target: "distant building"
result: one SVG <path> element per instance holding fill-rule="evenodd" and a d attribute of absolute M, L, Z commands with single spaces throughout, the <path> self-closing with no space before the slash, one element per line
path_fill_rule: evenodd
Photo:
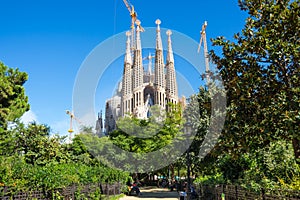
<path fill-rule="evenodd" d="M 98 118 L 96 122 L 96 128 L 95 126 L 96 131 L 96 135 L 100 137 L 104 136 L 103 123 L 102 114 L 102 110 L 99 114 L 98 112 Z"/>
<path fill-rule="evenodd" d="M 163 109 L 167 109 L 167 105 L 170 101 L 175 104 L 179 103 L 178 96 L 176 74 L 174 64 L 174 58 L 171 37 L 172 33 L 169 29 L 166 34 L 168 35 L 168 42 L 166 62 L 164 62 L 163 50 L 160 26 L 160 20 L 156 20 L 156 43 L 155 56 L 151 56 L 151 54 L 145 58 L 149 60 L 147 69 L 144 69 L 140 34 L 141 31 L 139 26 L 137 26 L 133 43 L 131 41 L 129 32 L 126 33 L 127 37 L 126 50 L 124 61 L 124 66 L 121 87 L 119 87 L 116 95 L 106 101 L 105 116 L 105 129 L 107 134 L 116 128 L 116 121 L 119 117 L 123 117 L 127 115 L 133 115 L 140 119 L 144 119 L 150 117 L 149 108 L 154 105 L 158 105 Z M 154 58 L 154 68 L 152 65 L 152 58 Z"/>

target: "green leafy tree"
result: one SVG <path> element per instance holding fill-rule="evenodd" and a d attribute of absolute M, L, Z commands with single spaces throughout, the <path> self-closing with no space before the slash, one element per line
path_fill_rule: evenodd
<path fill-rule="evenodd" d="M 282 139 L 291 142 L 293 145 L 295 159 L 300 159 L 300 146 L 299 142 L 300 122 L 300 68 L 299 63 L 300 51 L 299 53 L 300 45 L 299 1 L 283 0 L 263 0 L 259 1 L 249 0 L 239 0 L 239 5 L 241 9 L 248 12 L 249 16 L 246 21 L 245 26 L 241 32 L 234 35 L 235 42 L 232 42 L 222 37 L 217 38 L 213 40 L 213 45 L 222 47 L 222 56 L 218 56 L 216 52 L 212 51 L 210 53 L 213 61 L 217 66 L 219 72 L 224 82 L 227 92 L 228 104 L 228 113 L 223 136 L 223 143 L 220 143 L 224 150 L 237 154 L 258 148 L 268 146 L 272 141 L 276 141 Z"/>
<path fill-rule="evenodd" d="M 297 189 L 292 187 L 293 184 L 299 184 L 299 177 L 300 173 L 299 166 L 294 159 L 293 148 L 291 143 L 283 140 L 278 140 L 280 141 L 273 142 L 267 147 L 259 149 L 252 153 L 248 153 L 243 155 L 242 159 L 247 162 L 246 168 L 240 170 L 243 174 L 244 181 L 241 183 L 248 187 L 252 185 L 253 186 L 257 186 L 264 187 L 269 188 L 276 187 L 288 189 Z"/>
<path fill-rule="evenodd" d="M 185 121 L 189 121 L 191 124 L 191 130 L 192 132 L 185 136 L 186 140 L 190 143 L 185 149 L 189 148 L 190 161 L 191 165 L 191 169 L 192 173 L 197 173 L 200 169 L 198 168 L 201 161 L 199 158 L 199 152 L 206 134 L 208 133 L 208 129 L 210 120 L 210 115 L 211 105 L 210 96 L 207 88 L 201 87 L 199 89 L 199 93 L 189 97 L 187 106 L 184 110 L 184 117 Z M 180 158 L 181 166 L 186 166 L 187 161 L 187 157 L 186 153 Z"/>
<path fill-rule="evenodd" d="M 100 143 L 99 140 L 99 138 L 94 135 L 90 132 L 89 133 L 85 132 L 85 133 L 76 134 L 72 141 L 72 143 L 68 145 L 68 151 L 70 154 L 72 161 L 77 162 L 83 163 L 87 165 L 91 165 L 91 164 L 95 163 L 94 156 L 90 150 L 88 146 L 89 145 L 93 142 Z"/>
<path fill-rule="evenodd" d="M 0 157 L 0 186 L 7 186 L 11 187 L 10 192 L 37 190 L 44 190 L 44 191 L 62 188 L 74 184 L 84 184 L 96 182 L 107 182 L 124 181 L 129 177 L 127 173 L 122 172 L 109 168 L 97 160 L 78 137 L 75 138 L 72 144 L 65 144 L 65 137 L 61 137 L 57 135 L 50 135 L 50 127 L 35 122 L 25 125 L 19 122 L 19 118 L 30 108 L 25 94 L 23 85 L 27 79 L 27 74 L 7 67 L 2 63 L 0 63 Z M 89 137 L 90 128 L 83 129 L 85 137 Z M 92 141 L 98 141 L 91 137 L 90 137 Z"/>
<path fill-rule="evenodd" d="M 5 146 L 10 147 L 11 151 L 10 150 L 10 155 L 18 154 L 24 156 L 25 160 L 28 164 L 34 165 L 44 165 L 49 162 L 66 162 L 69 156 L 62 144 L 64 138 L 57 135 L 50 136 L 50 127 L 46 125 L 42 125 L 35 123 L 37 122 L 32 122 L 26 126 L 21 123 L 17 123 L 16 127 L 8 131 L 7 136 L 13 138 L 10 143 Z M 7 151 L 6 149 L 6 155 L 9 155 Z"/>
<path fill-rule="evenodd" d="M 182 111 L 180 106 L 173 105 L 169 104 L 170 111 L 165 114 L 161 115 L 162 113 L 159 107 L 153 106 L 152 111 L 160 114 L 152 116 L 147 120 L 141 120 L 134 117 L 128 117 L 122 118 L 117 122 L 119 129 L 111 133 L 110 132 L 110 137 L 113 142 L 117 145 L 125 150 L 132 152 L 137 152 L 146 153 L 158 150 L 167 145 L 171 143 L 175 136 L 181 132 L 182 126 L 182 116 L 181 118 Z"/>
<path fill-rule="evenodd" d="M 23 86 L 27 80 L 28 76 L 25 72 L 21 72 L 17 69 L 13 69 L 6 66 L 1 62 L 0 63 L 0 119 L 0 133 L 7 128 L 7 123 L 12 122 L 21 117 L 25 112 L 29 110 L 28 98 L 25 94 L 25 90 Z"/>
<path fill-rule="evenodd" d="M 117 123 L 118 129 L 110 133 L 108 138 L 100 138 L 99 145 L 95 145 L 98 139 L 91 140 L 86 138 L 84 143 L 87 143 L 90 151 L 97 152 L 93 155 L 100 155 L 98 158 L 103 162 L 110 166 L 118 168 L 120 166 L 128 171 L 142 172 L 147 171 L 153 171 L 158 166 L 168 162 L 160 162 L 160 159 L 169 159 L 175 162 L 177 157 L 175 159 L 176 151 L 180 150 L 173 142 L 179 142 L 182 128 L 182 111 L 180 105 L 171 105 L 170 103 L 168 112 L 162 112 L 161 107 L 152 106 L 151 109 L 152 116 L 148 119 L 138 119 L 134 117 L 125 117 L 120 119 Z M 105 155 L 102 158 L 101 155 Z"/>
<path fill-rule="evenodd" d="M 226 115 L 226 98 L 225 91 L 219 81 L 210 80 L 206 86 L 200 86 L 198 94 L 193 95 L 189 98 L 189 102 L 186 107 L 184 111 L 184 117 L 186 121 L 191 123 L 192 127 L 190 137 L 186 136 L 187 139 L 192 142 L 189 148 L 191 167 L 192 172 L 197 173 L 204 173 L 204 171 L 214 173 L 214 169 L 211 164 L 215 161 L 220 153 L 215 149 L 215 145 L 218 143 L 221 133 Z M 208 171 L 205 169 L 209 169 Z"/>

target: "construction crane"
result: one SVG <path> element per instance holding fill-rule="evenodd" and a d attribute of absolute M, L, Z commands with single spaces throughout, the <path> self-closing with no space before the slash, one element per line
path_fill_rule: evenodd
<path fill-rule="evenodd" d="M 70 126 L 68 130 L 69 134 L 69 139 L 71 142 L 72 138 L 72 133 L 74 132 L 73 127 L 73 120 L 74 118 L 77 122 L 81 123 L 80 122 L 75 116 L 74 113 L 68 110 L 66 110 L 66 115 L 67 113 L 70 117 Z"/>
<path fill-rule="evenodd" d="M 128 10 L 130 14 L 131 20 L 131 49 L 134 49 L 134 45 L 135 31 L 135 26 L 136 24 L 143 33 L 144 29 L 141 25 L 140 19 L 139 21 L 137 18 L 137 14 L 135 10 L 134 11 L 134 6 L 130 4 L 128 0 L 123 0 L 124 3 Z"/>
<path fill-rule="evenodd" d="M 132 22 L 131 25 L 131 29 L 135 29 L 134 28 L 135 25 L 134 25 L 137 18 L 137 14 L 134 9 L 134 7 L 135 6 L 131 5 L 130 4 L 127 0 L 123 0 L 123 1 L 129 12 L 131 17 Z"/>
<path fill-rule="evenodd" d="M 205 62 L 206 72 L 206 77 L 208 82 L 210 80 L 209 75 L 209 70 L 210 72 L 209 65 L 209 58 L 207 46 L 206 33 L 207 22 L 206 20 L 202 26 L 202 30 L 200 32 L 200 40 L 198 48 L 198 52 L 199 54 L 201 47 L 203 41 L 204 51 Z"/>

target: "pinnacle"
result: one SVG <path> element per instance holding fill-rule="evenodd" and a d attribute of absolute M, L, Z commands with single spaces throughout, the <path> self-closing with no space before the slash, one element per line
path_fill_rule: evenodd
<path fill-rule="evenodd" d="M 172 31 L 171 30 L 167 30 L 166 34 L 169 36 L 172 35 Z"/>
<path fill-rule="evenodd" d="M 154 22 L 158 25 L 162 24 L 160 23 L 162 22 L 158 19 Z"/>

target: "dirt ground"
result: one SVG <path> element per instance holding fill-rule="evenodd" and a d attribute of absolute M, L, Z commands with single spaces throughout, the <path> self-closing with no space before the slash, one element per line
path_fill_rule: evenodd
<path fill-rule="evenodd" d="M 179 198 L 179 194 L 175 191 L 171 191 L 165 188 L 149 187 L 142 187 L 141 189 L 140 187 L 141 193 L 141 194 L 139 197 L 135 196 L 126 196 L 119 199 L 120 200 L 134 200 L 138 199 L 143 200 L 156 200 L 154 199 L 161 200 L 178 200 Z"/>

